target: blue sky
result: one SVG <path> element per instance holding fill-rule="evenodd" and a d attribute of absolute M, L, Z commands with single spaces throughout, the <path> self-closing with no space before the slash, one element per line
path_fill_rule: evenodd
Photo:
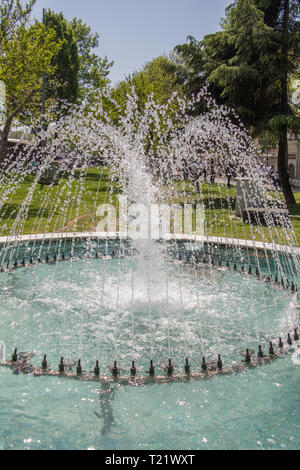
<path fill-rule="evenodd" d="M 123 79 L 129 74 L 142 68 L 145 63 L 162 54 L 168 54 L 175 45 L 185 42 L 187 36 L 192 35 L 198 39 L 207 34 L 212 33 L 220 29 L 220 19 L 224 16 L 225 8 L 234 0 L 82 0 L 38 0 L 33 13 L 35 17 L 42 17 L 42 8 L 49 8 L 56 12 L 62 11 L 67 20 L 76 17 L 80 18 L 91 27 L 94 32 L 98 32 L 100 39 L 100 47 L 96 52 L 102 57 L 106 55 L 108 59 L 114 61 L 114 65 L 111 71 L 110 78 L 113 84 Z"/>

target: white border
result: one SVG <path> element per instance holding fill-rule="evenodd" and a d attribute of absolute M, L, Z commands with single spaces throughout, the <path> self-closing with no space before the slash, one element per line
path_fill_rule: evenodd
<path fill-rule="evenodd" d="M 287 253 L 292 253 L 300 257 L 300 248 L 256 241 L 230 238 L 194 235 L 178 234 L 168 234 L 160 239 L 162 240 L 169 241 L 174 240 L 178 241 L 195 242 L 244 248 L 270 251 L 274 251 L 274 250 Z M 18 242 L 26 242 L 33 241 L 38 242 L 56 240 L 89 239 L 94 238 L 102 240 L 111 239 L 130 239 L 127 234 L 124 234 L 117 232 L 63 232 L 61 233 L 55 233 L 33 234 L 16 236 L 0 237 L 0 245 Z"/>

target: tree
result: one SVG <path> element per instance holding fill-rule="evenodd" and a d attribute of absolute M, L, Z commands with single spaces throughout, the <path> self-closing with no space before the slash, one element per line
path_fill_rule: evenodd
<path fill-rule="evenodd" d="M 19 20 L 16 19 L 16 11 L 20 11 L 20 5 L 18 1 L 10 3 L 11 11 L 13 15 L 13 19 L 9 18 L 9 9 L 4 20 L 6 24 L 14 25 L 8 31 L 9 41 L 5 36 L 1 43 L 0 66 L 0 79 L 4 81 L 6 85 L 6 92 L 5 115 L 3 128 L 1 133 L 0 150 L 0 161 L 6 158 L 8 145 L 8 136 L 14 120 L 38 105 L 40 110 L 40 98 L 42 78 L 43 73 L 49 75 L 53 73 L 54 68 L 51 62 L 53 55 L 60 49 L 60 43 L 55 40 L 55 33 L 51 30 L 47 30 L 43 25 L 39 24 L 28 26 L 27 23 L 29 12 L 25 14 L 20 14 Z M 6 32 L 7 29 L 0 29 Z"/>
<path fill-rule="evenodd" d="M 81 100 L 85 99 L 91 92 L 104 88 L 110 82 L 108 76 L 113 63 L 109 61 L 107 57 L 102 58 L 91 51 L 99 46 L 99 37 L 97 33 L 93 34 L 90 27 L 83 23 L 81 19 L 74 18 L 70 21 L 69 25 L 73 33 L 74 38 L 77 44 L 79 57 L 79 74 L 78 78 L 79 84 L 79 95 Z"/>
<path fill-rule="evenodd" d="M 222 23 L 222 31 L 206 36 L 195 48 L 200 59 L 201 73 L 209 82 L 219 100 L 236 109 L 246 126 L 251 129 L 255 135 L 268 131 L 276 135 L 279 143 L 278 160 L 278 168 L 283 191 L 287 202 L 294 204 L 295 200 L 289 182 L 287 170 L 288 163 L 287 140 L 288 131 L 295 131 L 299 126 L 299 122 L 289 102 L 288 84 L 290 78 L 295 72 L 299 66 L 300 43 L 299 32 L 299 0 L 236 0 L 226 10 L 226 16 Z"/>
<path fill-rule="evenodd" d="M 46 93 L 48 98 L 52 98 L 57 101 L 61 100 L 65 100 L 71 103 L 76 103 L 79 95 L 79 76 L 80 62 L 77 41 L 70 26 L 62 13 L 55 13 L 50 10 L 45 11 L 44 23 L 47 29 L 55 31 L 55 37 L 57 42 L 60 43 L 60 47 L 52 57 L 51 63 L 54 71 L 53 75 L 48 77 L 47 82 L 48 85 Z M 56 81 L 56 87 L 52 86 L 53 81 Z"/>
<path fill-rule="evenodd" d="M 155 154 L 155 150 L 161 141 L 160 133 L 165 133 L 167 138 L 169 131 L 169 121 L 176 122 L 179 101 L 174 99 L 174 95 L 183 96 L 182 88 L 177 82 L 174 73 L 174 65 L 169 57 L 159 56 L 146 64 L 143 69 L 129 76 L 118 84 L 111 92 L 111 99 L 107 100 L 107 106 L 111 118 L 116 125 L 119 125 L 122 117 L 128 117 L 130 102 L 133 99 L 134 106 L 137 110 L 131 110 L 132 116 L 137 133 L 141 123 L 141 119 L 151 108 L 153 112 L 146 123 L 147 130 L 144 134 L 144 139 L 143 143 L 145 152 L 149 155 L 151 149 Z M 156 116 L 156 122 L 154 122 L 153 116 Z"/>
<path fill-rule="evenodd" d="M 127 95 L 131 93 L 131 90 L 134 90 L 138 98 L 138 103 L 139 109 L 143 109 L 150 95 L 153 95 L 153 99 L 161 105 L 166 104 L 173 94 L 176 93 L 182 96 L 183 92 L 181 87 L 178 83 L 175 73 L 175 68 L 171 59 L 164 56 L 160 56 L 145 64 L 143 69 L 129 76 L 115 87 L 114 91 L 114 95 L 116 99 L 123 107 L 127 100 Z"/>
<path fill-rule="evenodd" d="M 2 0 L 2 4 L 0 6 L 0 53 L 3 53 L 8 42 L 12 40 L 17 29 L 21 25 L 25 25 L 28 21 L 33 7 L 37 0 L 31 0 L 25 4 L 24 8 L 20 2 L 21 1 L 11 0 Z"/>

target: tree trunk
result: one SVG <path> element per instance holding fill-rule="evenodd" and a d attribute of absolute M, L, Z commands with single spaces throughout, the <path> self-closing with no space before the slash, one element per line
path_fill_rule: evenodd
<path fill-rule="evenodd" d="M 279 141 L 278 150 L 278 169 L 279 177 L 283 193 L 287 204 L 292 204 L 292 205 L 296 204 L 295 198 L 293 194 L 290 182 L 288 170 L 288 149 L 287 130 L 286 126 L 281 132 Z"/>
<path fill-rule="evenodd" d="M 1 166 L 7 157 L 8 153 L 8 138 L 10 131 L 13 119 L 13 116 L 6 120 L 2 133 L 0 143 L 0 164 Z"/>
<path fill-rule="evenodd" d="M 281 87 L 281 114 L 286 117 L 289 115 L 288 90 L 288 56 L 289 52 L 288 47 L 289 22 L 290 10 L 290 0 L 284 0 L 284 8 L 282 36 L 282 64 Z M 279 138 L 278 161 L 278 171 L 283 193 L 287 204 L 295 205 L 296 203 L 289 180 L 288 167 L 288 138 L 287 140 L 288 130 L 287 125 L 282 125 Z"/>

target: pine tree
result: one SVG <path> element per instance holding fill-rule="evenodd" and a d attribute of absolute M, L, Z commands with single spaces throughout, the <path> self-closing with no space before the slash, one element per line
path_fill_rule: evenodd
<path fill-rule="evenodd" d="M 296 204 L 290 185 L 287 170 L 288 163 L 287 136 L 288 131 L 295 132 L 300 128 L 299 120 L 289 102 L 288 84 L 290 78 L 299 67 L 300 51 L 299 13 L 300 7 L 299 0 L 236 0 L 226 10 L 226 16 L 222 22 L 222 31 L 207 36 L 195 46 L 185 49 L 182 45 L 176 48 L 189 70 L 193 70 L 193 64 L 197 64 L 194 74 L 207 79 L 217 100 L 235 108 L 240 115 L 244 123 L 256 135 L 268 131 L 277 136 L 279 145 L 278 160 L 278 169 L 285 198 L 288 203 Z M 187 50 L 189 54 L 187 61 L 185 55 Z"/>

